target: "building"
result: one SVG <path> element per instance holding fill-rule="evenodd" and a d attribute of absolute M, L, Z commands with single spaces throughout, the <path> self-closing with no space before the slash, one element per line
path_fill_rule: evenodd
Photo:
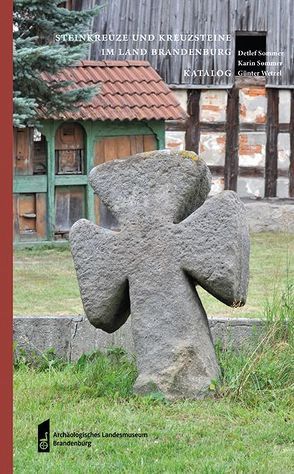
<path fill-rule="evenodd" d="M 173 119 L 184 121 L 187 117 L 175 96 L 147 61 L 84 61 L 75 66 L 64 69 L 59 75 L 60 80 L 72 80 L 77 86 L 100 84 L 100 93 L 89 102 L 57 117 L 46 117 L 45 111 L 40 112 L 41 129 L 35 130 L 26 128 L 14 130 L 14 220 L 15 242 L 23 242 L 48 241 L 66 239 L 71 225 L 78 219 L 84 217 L 107 226 L 111 226 L 112 217 L 99 200 L 88 183 L 87 175 L 91 168 L 106 161 L 145 151 L 165 148 L 165 121 Z M 53 78 L 47 75 L 43 78 L 49 81 Z"/>
<path fill-rule="evenodd" d="M 176 0 L 148 0 L 141 2 L 134 0 L 111 0 L 105 4 L 104 0 L 97 0 L 96 4 L 104 5 L 100 13 L 94 20 L 92 31 L 101 34 L 126 35 L 128 39 L 124 42 L 118 37 L 92 43 L 89 55 L 93 59 L 113 59 L 130 58 L 147 59 L 174 92 L 190 116 L 186 123 L 180 122 L 175 119 L 167 125 L 166 142 L 169 146 L 186 148 L 200 153 L 206 160 L 213 174 L 213 193 L 225 189 L 235 189 L 242 198 L 254 198 L 273 197 L 283 198 L 294 197 L 294 52 L 294 12 L 292 0 Z M 73 8 L 90 8 L 91 0 L 72 1 Z M 193 55 L 185 53 L 190 49 L 194 50 Z M 199 36 L 198 40 L 192 40 L 194 35 Z M 253 54 L 258 51 L 258 58 Z"/>

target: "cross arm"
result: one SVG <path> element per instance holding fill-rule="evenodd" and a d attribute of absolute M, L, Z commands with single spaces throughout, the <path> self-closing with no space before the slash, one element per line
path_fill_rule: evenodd
<path fill-rule="evenodd" d="M 96 327 L 110 333 L 116 331 L 127 319 L 130 313 L 130 304 L 127 278 L 124 274 L 124 266 L 123 257 L 120 257 L 116 249 L 119 244 L 119 232 L 114 232 L 100 227 L 85 219 L 81 219 L 74 224 L 70 232 L 70 240 L 71 250 L 78 279 L 81 296 L 85 312 L 90 322 Z"/>
<path fill-rule="evenodd" d="M 247 294 L 249 267 L 249 236 L 244 205 L 233 191 L 226 191 L 208 199 L 205 203 L 186 219 L 179 224 L 183 232 L 181 247 L 181 268 L 192 277 L 194 281 L 222 302 L 230 306 L 241 306 L 245 304 Z"/>

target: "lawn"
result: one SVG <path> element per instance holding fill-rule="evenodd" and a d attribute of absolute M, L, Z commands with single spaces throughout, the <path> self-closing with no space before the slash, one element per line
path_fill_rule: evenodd
<path fill-rule="evenodd" d="M 223 350 L 218 343 L 216 349 L 222 375 L 221 380 L 212 382 L 209 388 L 210 397 L 204 400 L 183 400 L 175 402 L 168 402 L 162 393 L 156 391 L 145 397 L 135 396 L 132 391 L 137 372 L 135 362 L 119 348 L 111 348 L 105 353 L 84 354 L 77 362 L 67 363 L 57 358 L 52 351 L 42 354 L 36 354 L 33 359 L 20 349 L 16 352 L 14 376 L 14 473 L 19 474 L 32 474 L 45 472 L 49 474 L 94 474 L 98 473 L 153 474 L 292 474 L 294 470 L 294 316 L 293 311 L 294 295 L 288 292 L 287 298 L 281 299 L 267 312 L 267 329 L 261 342 L 236 352 L 229 348 Z M 37 453 L 37 425 L 50 418 L 50 453 Z M 148 434 L 143 437 L 108 436 L 114 433 L 125 433 Z M 87 443 L 79 446 L 54 445 L 54 441 Z M 59 253 L 69 264 L 68 251 Z M 95 438 L 90 432 L 100 434 Z"/>
<path fill-rule="evenodd" d="M 69 248 L 54 248 L 19 249 L 15 250 L 14 271 L 14 315 L 54 315 L 58 316 L 83 314 L 83 310 L 72 260 Z M 236 309 L 228 307 L 220 302 L 199 287 L 199 292 L 208 316 L 262 317 L 266 303 L 271 302 L 275 295 L 280 296 L 287 284 L 294 279 L 293 265 L 294 255 L 294 235 L 277 233 L 260 233 L 251 235 L 250 279 L 248 299 L 245 307 Z"/>
<path fill-rule="evenodd" d="M 292 474 L 294 465 L 294 422 L 293 399 L 294 374 L 293 365 L 293 334 L 291 338 L 267 339 L 255 354 L 244 354 L 222 353 L 220 349 L 218 355 L 224 376 L 221 384 L 212 388 L 212 398 L 200 401 L 189 401 L 167 402 L 159 392 L 146 397 L 132 396 L 132 388 L 136 375 L 135 365 L 115 348 L 108 355 L 96 354 L 82 357 L 77 363 L 62 364 L 45 354 L 39 367 L 30 367 L 23 356 L 15 369 L 14 406 L 14 473 L 19 474 L 41 473 L 58 474 L 112 473 L 141 474 L 231 474 Z M 101 433 L 99 438 L 80 438 L 91 442 L 91 446 L 53 446 L 54 441 L 80 440 L 77 438 L 54 438 L 54 432 Z M 37 454 L 37 425 L 49 418 L 51 427 L 51 452 L 46 454 Z M 148 437 L 120 438 L 105 437 L 105 433 L 147 433 Z"/>

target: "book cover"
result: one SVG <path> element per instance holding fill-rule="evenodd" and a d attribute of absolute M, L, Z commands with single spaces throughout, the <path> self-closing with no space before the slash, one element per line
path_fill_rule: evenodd
<path fill-rule="evenodd" d="M 14 300 L 13 320 L 14 376 L 14 469 L 16 473 L 45 472 L 207 473 L 220 472 L 292 472 L 293 412 L 293 327 L 294 173 L 293 10 L 291 0 L 148 0 L 70 1 L 42 0 L 14 0 L 13 5 L 13 192 Z"/>

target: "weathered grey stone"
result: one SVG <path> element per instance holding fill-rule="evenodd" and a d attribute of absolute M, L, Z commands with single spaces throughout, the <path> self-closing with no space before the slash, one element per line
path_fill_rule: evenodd
<path fill-rule="evenodd" d="M 32 317 L 14 318 L 13 338 L 16 344 L 16 353 L 20 349 L 24 350 L 28 354 L 32 353 L 40 356 L 47 350 L 53 348 L 58 356 L 66 360 L 70 360 L 72 328 L 72 319 L 59 317 L 60 318 L 40 317 L 36 318 Z"/>
<path fill-rule="evenodd" d="M 70 233 L 70 241 L 84 308 L 89 321 L 95 326 L 109 332 L 113 332 L 123 325 L 132 311 L 132 329 L 139 373 L 135 386 L 136 392 L 143 393 L 158 390 L 162 392 L 170 399 L 181 398 L 199 398 L 205 395 L 212 379 L 218 378 L 219 372 L 206 314 L 195 289 L 195 284 L 199 284 L 209 292 L 228 305 L 239 306 L 245 304 L 248 281 L 249 240 L 244 207 L 234 192 L 224 192 L 204 202 L 210 190 L 210 173 L 206 164 L 192 152 L 161 152 L 157 151 L 103 164 L 93 169 L 90 174 L 90 183 L 105 205 L 109 208 L 120 224 L 120 232 L 103 228 L 83 219 L 74 224 Z"/>
<path fill-rule="evenodd" d="M 231 349 L 238 350 L 248 349 L 256 344 L 265 331 L 265 321 L 257 319 L 239 318 L 209 318 L 209 324 L 214 344 L 220 343 L 223 350 Z"/>
<path fill-rule="evenodd" d="M 135 349 L 133 337 L 132 330 L 131 318 L 129 318 L 123 326 L 113 333 L 113 345 L 116 347 L 120 347 L 124 349 L 125 349 L 128 354 L 135 354 Z"/>
<path fill-rule="evenodd" d="M 38 348 L 37 354 L 42 354 L 49 349 L 54 349 L 60 345 L 60 338 L 62 338 L 62 346 L 68 349 L 57 352 L 64 359 L 68 361 L 76 361 L 82 354 L 89 353 L 95 350 L 104 351 L 112 347 L 120 347 L 126 350 L 130 356 L 133 356 L 135 351 L 131 329 L 131 320 L 129 319 L 124 326 L 114 333 L 110 335 L 90 325 L 86 317 L 62 316 L 51 316 L 45 317 L 35 316 L 31 317 L 23 316 L 17 316 L 13 318 L 14 333 L 13 338 L 17 350 L 21 347 L 26 350 L 28 358 L 33 348 Z M 257 343 L 258 337 L 264 335 L 266 328 L 265 321 L 257 319 L 215 317 L 208 320 L 214 344 L 219 342 L 224 349 L 229 347 L 235 350 L 247 349 Z M 46 327 L 47 334 L 51 334 L 51 338 L 45 337 L 41 337 L 36 328 L 41 328 Z M 79 330 L 78 345 L 75 344 L 75 337 L 77 333 L 77 326 Z M 89 327 L 91 327 L 90 338 L 89 335 Z M 56 327 L 60 328 L 56 332 Z M 93 333 L 97 334 L 93 338 Z M 41 324 L 39 320 L 43 320 Z M 70 324 L 70 332 L 68 329 Z"/>
<path fill-rule="evenodd" d="M 290 199 L 285 200 L 279 199 L 266 199 L 259 201 L 247 202 L 245 203 L 247 218 L 249 224 L 250 232 L 279 232 L 294 233 L 294 201 Z"/>
<path fill-rule="evenodd" d="M 98 350 L 102 351 L 108 348 L 112 345 L 112 336 L 108 334 L 101 330 L 97 329 L 92 325 L 91 325 L 87 319 L 76 319 L 72 321 L 72 325 L 71 348 L 70 359 L 74 361 L 78 359 L 86 352 Z M 86 346 L 89 349 L 85 350 Z"/>

